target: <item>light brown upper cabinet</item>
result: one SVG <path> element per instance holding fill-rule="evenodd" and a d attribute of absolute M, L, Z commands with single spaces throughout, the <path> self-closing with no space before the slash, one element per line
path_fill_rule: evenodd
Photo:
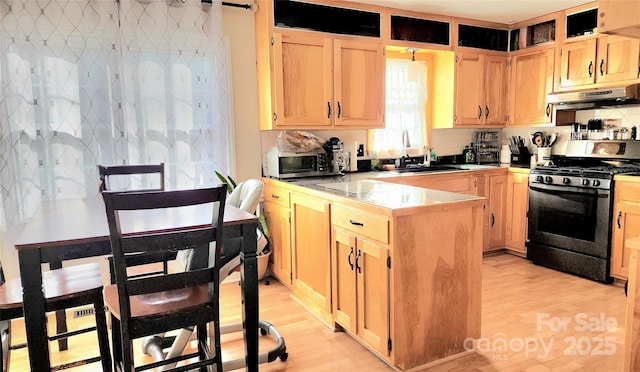
<path fill-rule="evenodd" d="M 561 88 L 580 87 L 586 85 L 637 79 L 640 55 L 640 41 L 624 37 L 612 36 L 598 36 L 579 41 L 565 43 L 560 49 L 560 58 L 559 83 Z"/>
<path fill-rule="evenodd" d="M 348 39 L 335 39 L 308 33 L 273 33 L 273 62 L 274 108 L 272 128 L 321 129 L 332 127 L 353 128 L 379 128 L 384 126 L 383 116 L 384 104 L 384 51 L 381 43 Z"/>
<path fill-rule="evenodd" d="M 507 56 L 464 52 L 459 52 L 456 57 L 456 83 L 455 126 L 462 126 L 468 125 L 473 126 L 481 125 L 502 126 L 507 122 L 507 102 L 506 98 L 507 84 Z"/>
<path fill-rule="evenodd" d="M 549 47 L 528 51 L 520 51 L 511 58 L 511 76 L 509 92 L 510 99 L 509 120 L 509 125 L 526 126 L 551 123 L 552 117 L 552 111 L 547 99 L 547 94 L 552 92 L 553 86 L 555 47 Z"/>
<path fill-rule="evenodd" d="M 598 3 L 598 32 L 600 33 L 621 35 L 640 39 L 640 0 L 600 0 Z"/>

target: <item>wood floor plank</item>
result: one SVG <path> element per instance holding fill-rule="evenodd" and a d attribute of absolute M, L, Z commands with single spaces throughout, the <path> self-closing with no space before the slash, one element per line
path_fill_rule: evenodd
<path fill-rule="evenodd" d="M 475 353 L 421 370 L 434 371 L 582 371 L 613 372 L 622 370 L 626 295 L 620 285 L 605 285 L 534 265 L 522 258 L 507 254 L 485 257 L 483 265 L 482 322 L 482 338 Z M 273 279 L 269 285 L 260 284 L 260 318 L 271 322 L 285 339 L 289 356 L 287 362 L 278 361 L 260 365 L 260 371 L 392 371 L 389 367 L 344 332 L 336 332 L 328 328 L 290 297 L 288 289 Z M 240 289 L 236 282 L 222 285 L 222 323 L 237 323 L 241 318 Z M 57 361 L 71 360 L 78 354 L 93 352 L 97 348 L 94 335 L 79 336 L 70 342 L 71 352 L 53 352 L 51 357 Z M 243 347 L 241 334 L 223 336 L 223 360 L 241 358 Z M 28 371 L 28 356 L 24 348 L 11 353 L 11 371 Z M 274 347 L 274 342 L 268 337 L 260 337 L 260 348 L 262 353 Z M 16 323 L 12 326 L 14 339 L 23 339 L 24 332 L 22 324 Z M 70 324 L 88 322 L 90 316 L 71 320 Z M 75 369 L 79 371 L 96 371 L 96 365 Z M 500 340 L 506 341 L 506 347 L 499 350 Z M 609 320 L 610 324 L 602 325 L 601 319 Z M 549 350 L 541 349 L 543 344 L 548 346 Z M 148 358 L 138 356 L 139 361 Z M 567 324 L 561 326 L 563 318 Z"/>

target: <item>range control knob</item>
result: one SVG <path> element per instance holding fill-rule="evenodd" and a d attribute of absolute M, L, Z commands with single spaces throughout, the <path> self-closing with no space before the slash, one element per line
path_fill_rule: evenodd
<path fill-rule="evenodd" d="M 538 175 L 537 177 L 536 175 L 535 181 L 538 182 L 543 183 L 544 179 L 544 177 L 540 175 Z"/>
<path fill-rule="evenodd" d="M 595 187 L 596 187 L 600 186 L 601 182 L 598 180 L 593 180 L 592 186 L 593 185 Z"/>
<path fill-rule="evenodd" d="M 553 182 L 553 178 L 550 176 L 546 176 L 545 178 L 545 182 L 551 184 Z"/>
<path fill-rule="evenodd" d="M 582 181 L 582 185 L 585 186 L 589 186 L 590 182 L 590 180 L 588 179 L 583 179 Z"/>
<path fill-rule="evenodd" d="M 570 178 L 566 177 L 564 177 L 562 181 L 563 184 L 565 185 L 569 185 L 571 182 Z"/>

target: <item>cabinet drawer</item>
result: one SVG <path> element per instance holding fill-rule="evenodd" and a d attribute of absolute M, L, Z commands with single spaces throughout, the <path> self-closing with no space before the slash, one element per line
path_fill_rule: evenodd
<path fill-rule="evenodd" d="M 332 224 L 336 226 L 353 232 L 360 236 L 365 236 L 383 243 L 389 244 L 389 220 L 381 216 L 373 216 L 364 212 L 333 204 L 331 215 Z"/>
<path fill-rule="evenodd" d="M 615 197 L 616 201 L 620 200 L 624 200 L 635 201 L 640 202 L 640 182 L 620 182 L 620 181 L 615 184 Z"/>
<path fill-rule="evenodd" d="M 285 207 L 290 208 L 290 195 L 289 191 L 273 185 L 269 184 L 265 184 L 264 191 L 264 198 L 265 202 L 272 202 Z"/>

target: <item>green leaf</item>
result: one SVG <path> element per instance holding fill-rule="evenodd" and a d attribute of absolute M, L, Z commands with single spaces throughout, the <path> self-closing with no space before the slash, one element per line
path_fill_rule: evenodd
<path fill-rule="evenodd" d="M 217 171 L 214 171 L 217 177 L 222 183 L 227 185 L 228 194 L 229 193 L 231 193 L 235 187 L 236 185 L 235 181 L 232 180 L 230 176 L 229 179 L 229 180 Z M 231 181 L 231 182 L 229 181 L 230 179 Z"/>

